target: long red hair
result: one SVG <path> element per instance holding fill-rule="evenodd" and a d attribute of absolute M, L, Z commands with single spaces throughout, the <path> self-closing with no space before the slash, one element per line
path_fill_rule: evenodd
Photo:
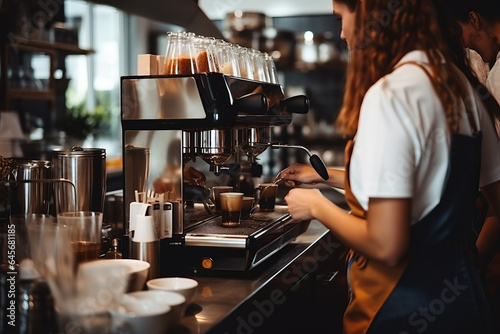
<path fill-rule="evenodd" d="M 446 115 L 448 127 L 451 133 L 456 133 L 460 128 L 461 119 L 458 109 L 454 107 L 458 98 L 465 94 L 456 68 L 451 60 L 451 55 L 441 31 L 436 10 L 433 0 L 400 0 L 396 2 L 384 0 L 365 0 L 357 2 L 356 11 L 356 26 L 354 40 L 354 45 L 350 45 L 351 54 L 347 74 L 347 78 L 343 104 L 337 120 L 337 124 L 342 132 L 349 136 L 354 136 L 357 131 L 360 110 L 363 99 L 369 88 L 381 78 L 391 72 L 399 61 L 409 52 L 415 50 L 421 50 L 426 53 L 429 60 L 432 85 L 444 107 Z M 444 56 L 446 62 L 442 62 Z"/>

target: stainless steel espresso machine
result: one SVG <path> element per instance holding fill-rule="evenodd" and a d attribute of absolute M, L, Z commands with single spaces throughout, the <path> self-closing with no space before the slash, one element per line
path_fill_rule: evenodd
<path fill-rule="evenodd" d="M 265 261 L 307 229 L 309 221 L 293 221 L 287 211 L 286 206 L 277 206 L 273 212 L 255 212 L 248 217 L 243 217 L 240 226 L 229 228 L 220 225 L 221 216 L 213 213 L 209 206 L 210 185 L 233 185 L 236 191 L 243 191 L 242 176 L 258 173 L 257 157 L 269 147 L 281 147 L 286 145 L 273 144 L 271 138 L 271 128 L 285 126 L 291 122 L 293 113 L 307 113 L 309 104 L 306 96 L 297 96 L 285 99 L 281 85 L 240 78 L 218 73 L 176 75 L 126 76 L 121 79 L 121 105 L 123 134 L 125 235 L 130 235 L 132 217 L 130 203 L 147 199 L 152 203 L 151 210 L 157 209 L 165 224 L 165 216 L 172 225 L 165 227 L 159 226 L 160 251 L 159 262 L 161 276 L 182 272 L 227 271 L 249 271 Z M 190 174 L 194 170 L 200 171 L 207 177 L 206 184 L 201 184 Z M 312 155 L 311 161 L 325 176 L 326 171 L 321 159 Z"/>

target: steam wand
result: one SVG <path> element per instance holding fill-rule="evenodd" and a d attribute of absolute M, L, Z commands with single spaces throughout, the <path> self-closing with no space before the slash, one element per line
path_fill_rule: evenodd
<path fill-rule="evenodd" d="M 309 159 L 310 163 L 315 170 L 324 180 L 328 180 L 329 178 L 328 172 L 324 163 L 322 159 L 317 155 L 312 153 L 310 150 L 303 146 L 295 145 L 279 144 L 269 143 L 269 146 L 274 149 L 279 148 L 284 148 L 301 149 L 305 151 L 309 156 Z"/>

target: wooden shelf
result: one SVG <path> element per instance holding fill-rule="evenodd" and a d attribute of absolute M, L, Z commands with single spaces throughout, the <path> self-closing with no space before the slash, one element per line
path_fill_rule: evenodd
<path fill-rule="evenodd" d="M 10 43 L 11 47 L 15 48 L 17 46 L 25 46 L 29 47 L 42 49 L 47 50 L 52 50 L 63 53 L 67 55 L 86 55 L 94 53 L 94 50 L 88 49 L 83 49 L 73 44 L 54 42 L 40 40 L 28 39 L 19 37 L 15 39 L 15 43 Z"/>
<path fill-rule="evenodd" d="M 14 99 L 37 100 L 46 100 L 51 101 L 55 100 L 55 95 L 53 90 L 47 89 L 43 90 L 35 89 L 11 88 L 10 88 L 8 92 L 10 99 Z"/>
<path fill-rule="evenodd" d="M 17 37 L 9 43 L 5 43 L 4 47 L 1 68 L 9 68 L 9 56 L 18 57 L 15 52 L 12 56 L 12 51 L 20 51 L 36 53 L 44 53 L 50 57 L 50 67 L 49 71 L 50 75 L 48 79 L 48 87 L 44 89 L 9 87 L 6 71 L 2 71 L 2 76 L 1 81 L 4 92 L 5 98 L 3 109 L 8 110 L 11 108 L 10 101 L 15 100 L 40 100 L 50 102 L 50 110 L 55 110 L 57 94 L 64 94 L 64 92 L 60 92 L 56 86 L 56 82 L 54 77 L 54 73 L 57 67 L 58 58 L 57 55 L 60 54 L 65 56 L 74 55 L 88 55 L 95 52 L 92 50 L 79 48 L 78 45 L 54 42 Z"/>

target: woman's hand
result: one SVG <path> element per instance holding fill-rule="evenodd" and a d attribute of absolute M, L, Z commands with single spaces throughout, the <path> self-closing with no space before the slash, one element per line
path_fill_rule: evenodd
<path fill-rule="evenodd" d="M 295 163 L 283 170 L 276 176 L 275 180 L 281 179 L 285 181 L 289 186 L 294 187 L 298 186 L 301 184 L 315 184 L 321 182 L 323 180 L 317 173 L 314 168 L 308 165 L 297 163 Z"/>
<path fill-rule="evenodd" d="M 184 181 L 191 185 L 203 186 L 204 187 L 205 186 L 206 178 L 204 174 L 196 169 L 192 167 L 186 167 L 188 168 L 184 168 Z"/>
<path fill-rule="evenodd" d="M 318 189 L 291 189 L 287 195 L 285 196 L 285 200 L 288 206 L 288 210 L 290 214 L 294 220 L 307 220 L 314 219 L 313 212 L 314 206 L 317 205 L 326 199 L 321 193 Z"/>

